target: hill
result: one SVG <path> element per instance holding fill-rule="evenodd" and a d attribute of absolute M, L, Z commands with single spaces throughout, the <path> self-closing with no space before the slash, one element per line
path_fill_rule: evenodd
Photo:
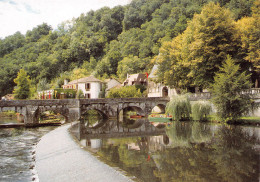
<path fill-rule="evenodd" d="M 111 8 L 105 7 L 96 11 L 92 11 L 81 14 L 81 16 L 75 19 L 61 23 L 56 31 L 52 27 L 45 23 L 34 28 L 23 35 L 19 32 L 0 40 L 0 65 L 2 69 L 0 71 L 0 96 L 7 94 L 12 92 L 15 85 L 14 79 L 21 68 L 26 70 L 37 90 L 45 89 L 49 87 L 58 87 L 62 85 L 65 78 L 73 79 L 75 72 L 80 72 L 80 75 L 85 76 L 92 74 L 100 78 L 113 77 L 124 78 L 126 74 L 149 71 L 153 65 L 151 61 L 159 52 L 160 48 L 164 42 L 170 41 L 185 31 L 188 25 L 188 22 L 192 20 L 194 15 L 201 13 L 202 8 L 211 1 L 219 3 L 221 7 L 229 9 L 233 14 L 233 20 L 236 21 L 252 16 L 252 8 L 254 5 L 254 0 L 134 0 L 128 5 Z M 130 66 L 124 67 L 128 62 L 131 62 Z"/>

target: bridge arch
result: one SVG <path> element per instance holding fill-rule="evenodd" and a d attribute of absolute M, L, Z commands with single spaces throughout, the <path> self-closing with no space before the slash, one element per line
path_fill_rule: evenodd
<path fill-rule="evenodd" d="M 20 122 L 24 122 L 24 118 L 26 115 L 26 110 L 21 107 L 3 107 L 5 108 L 0 108 L 0 113 L 4 112 L 13 111 L 16 113 L 16 118 L 13 118 L 12 116 L 12 120 L 15 119 Z"/>
<path fill-rule="evenodd" d="M 81 116 L 87 115 L 86 114 L 90 111 L 95 111 L 103 117 L 103 119 L 108 119 L 109 118 L 107 114 L 108 113 L 106 113 L 99 109 L 95 108 L 93 108 L 89 107 L 89 108 L 82 110 L 81 111 Z"/>
<path fill-rule="evenodd" d="M 63 116 L 66 124 L 67 123 L 69 122 L 69 109 L 67 107 L 55 106 L 38 106 L 33 115 L 34 121 L 34 123 L 39 123 L 41 115 L 44 113 L 49 111 L 50 112 L 54 112 L 55 114 L 59 114 Z"/>
<path fill-rule="evenodd" d="M 144 111 L 141 107 L 137 106 L 127 106 L 122 109 L 123 113 L 127 113 L 125 112 L 130 111 L 136 112 L 137 115 L 140 115 L 145 116 L 145 112 Z"/>
<path fill-rule="evenodd" d="M 67 123 L 69 119 L 69 115 L 68 117 L 69 112 L 68 108 L 64 107 L 50 106 L 40 106 L 35 110 L 34 115 L 34 117 L 37 123 L 38 122 L 39 122 L 40 115 L 44 113 L 45 112 L 49 111 L 53 111 L 54 113 L 58 113 L 64 117 L 65 121 L 65 123 Z"/>

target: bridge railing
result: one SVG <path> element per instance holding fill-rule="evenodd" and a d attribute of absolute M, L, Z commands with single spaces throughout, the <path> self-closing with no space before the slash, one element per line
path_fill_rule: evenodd
<path fill-rule="evenodd" d="M 191 94 L 188 96 L 190 100 L 207 100 L 211 98 L 211 93 L 209 92 L 204 92 L 202 93 L 195 93 Z M 254 98 L 260 98 L 260 88 L 250 88 L 252 89 L 247 89 L 242 91 L 241 94 L 248 94 L 252 96 Z"/>
<path fill-rule="evenodd" d="M 209 92 L 205 92 L 201 93 L 195 93 L 188 95 L 188 97 L 191 101 L 200 100 L 207 100 L 211 98 L 211 93 Z"/>
<path fill-rule="evenodd" d="M 260 88 L 254 88 L 250 89 L 244 90 L 243 89 L 242 94 L 247 94 L 256 95 L 260 94 Z"/>

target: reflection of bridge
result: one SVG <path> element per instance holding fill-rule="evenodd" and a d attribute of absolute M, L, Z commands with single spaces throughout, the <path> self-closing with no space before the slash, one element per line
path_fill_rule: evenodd
<path fill-rule="evenodd" d="M 0 101 L 0 112 L 11 110 L 19 113 L 24 116 L 24 121 L 27 126 L 32 126 L 38 123 L 40 114 L 46 111 L 53 111 L 59 113 L 65 117 L 66 122 L 70 122 L 78 120 L 82 114 L 89 110 L 96 110 L 104 116 L 104 117 L 109 118 L 118 119 L 119 114 L 121 110 L 130 109 L 135 110 L 138 114 L 142 115 L 147 116 L 151 113 L 152 109 L 157 106 L 164 111 L 166 104 L 169 100 L 168 98 L 115 98 L 113 99 L 75 99 L 53 100 L 22 100 L 4 101 Z"/>
<path fill-rule="evenodd" d="M 123 123 L 130 119 L 125 118 L 124 122 L 120 122 L 119 120 L 106 120 L 101 123 L 100 123 L 99 127 L 87 127 L 84 122 L 82 122 L 77 126 L 76 124 L 74 127 L 75 135 L 77 135 L 78 139 L 82 139 L 85 138 L 90 139 L 95 138 L 117 138 L 124 137 L 143 136 L 160 135 L 165 134 L 165 124 L 160 124 L 157 126 L 152 125 L 149 121 L 149 120 L 145 118 L 143 119 L 132 119 L 130 120 L 134 123 L 125 125 L 125 123 Z"/>

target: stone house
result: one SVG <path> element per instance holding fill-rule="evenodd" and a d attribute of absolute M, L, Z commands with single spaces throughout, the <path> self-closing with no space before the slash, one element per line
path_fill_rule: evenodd
<path fill-rule="evenodd" d="M 148 82 L 146 74 L 145 74 L 137 73 L 139 74 L 135 74 L 127 75 L 127 79 L 123 82 L 123 86 L 127 86 L 138 85 L 142 85 L 147 86 L 147 82 Z"/>
<path fill-rule="evenodd" d="M 90 77 L 81 78 L 77 80 L 74 80 L 70 82 L 66 81 L 64 81 L 63 89 L 72 89 L 81 90 L 83 93 L 85 98 L 99 98 L 100 93 L 102 90 L 103 83 L 102 81 L 98 79 L 93 76 L 88 76 Z"/>
<path fill-rule="evenodd" d="M 156 73 L 156 72 L 158 69 L 158 65 L 154 65 L 154 66 L 149 76 L 148 77 L 148 85 L 147 87 L 148 97 L 171 97 L 175 95 L 177 95 L 177 91 L 175 88 L 171 88 L 168 86 L 163 85 L 165 84 L 158 82 L 160 83 L 155 82 L 156 78 L 157 78 Z"/>

